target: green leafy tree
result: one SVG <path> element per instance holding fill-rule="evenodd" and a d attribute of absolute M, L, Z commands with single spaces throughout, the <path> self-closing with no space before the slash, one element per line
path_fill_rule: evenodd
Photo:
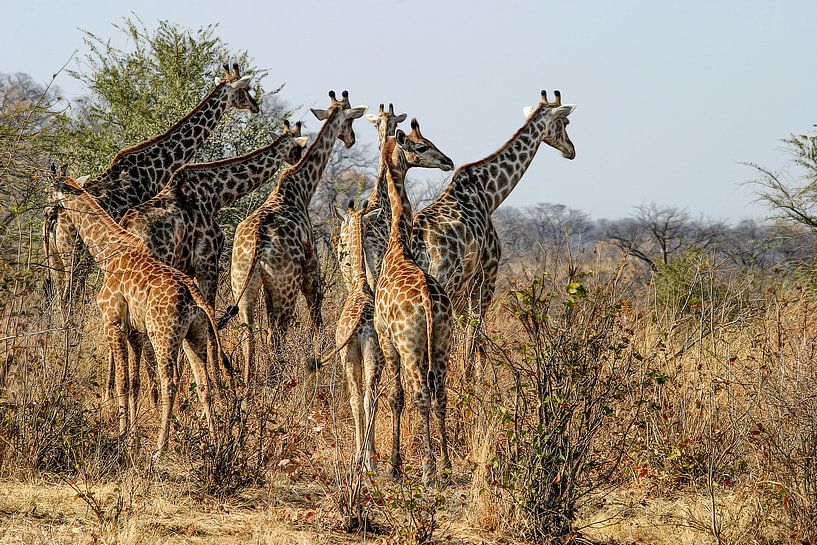
<path fill-rule="evenodd" d="M 69 73 L 87 87 L 89 94 L 78 101 L 66 115 L 68 120 L 63 139 L 63 159 L 80 174 L 94 175 L 104 169 L 119 150 L 162 133 L 192 109 L 213 87 L 215 77 L 223 75 L 223 63 L 238 63 L 243 73 L 252 75 L 257 97 L 261 98 L 262 111 L 258 116 L 229 110 L 223 121 L 196 155 L 195 161 L 206 161 L 237 155 L 268 144 L 273 132 L 278 130 L 285 112 L 282 103 L 276 97 L 282 86 L 265 93 L 262 83 L 267 71 L 256 68 L 246 51 L 234 51 L 215 34 L 217 26 L 211 25 L 195 30 L 186 29 L 166 21 L 160 21 L 155 29 L 149 29 L 137 18 L 127 18 L 115 27 L 125 39 L 126 46 L 121 48 L 87 30 L 83 30 L 87 51 L 81 63 Z"/>

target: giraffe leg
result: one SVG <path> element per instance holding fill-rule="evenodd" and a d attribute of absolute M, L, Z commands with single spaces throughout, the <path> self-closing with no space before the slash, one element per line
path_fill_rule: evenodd
<path fill-rule="evenodd" d="M 432 370 L 429 374 L 430 380 L 432 407 L 438 422 L 440 437 L 442 463 L 439 472 L 440 476 L 443 481 L 447 479 L 450 473 L 451 467 L 448 444 L 446 420 L 447 412 L 447 398 L 446 385 L 447 363 L 449 351 L 447 339 L 442 338 L 446 335 L 440 335 L 433 350 Z M 446 346 L 437 346 L 442 344 Z"/>
<path fill-rule="evenodd" d="M 153 456 L 155 461 L 163 454 L 168 442 L 170 417 L 177 392 L 177 388 L 175 367 L 179 351 L 179 337 L 174 332 L 164 335 L 154 332 L 150 336 L 156 356 L 158 373 L 160 381 L 160 394 L 161 398 L 160 405 L 161 410 L 159 431 L 156 446 Z"/>
<path fill-rule="evenodd" d="M 241 323 L 245 330 L 242 345 L 244 360 L 243 378 L 248 395 L 252 395 L 255 389 L 255 362 L 254 358 L 255 346 L 255 324 L 254 322 L 255 306 L 260 286 L 260 281 L 259 274 L 252 272 L 252 276 L 247 281 L 247 286 L 245 291 L 238 304 Z M 234 293 L 235 298 L 239 296 L 239 293 Z"/>
<path fill-rule="evenodd" d="M 362 395 L 361 351 L 360 346 L 356 339 L 352 339 L 340 352 L 340 357 L 344 367 L 349 391 L 349 398 L 355 429 L 356 462 L 361 462 L 363 454 L 364 434 L 364 411 Z"/>
<path fill-rule="evenodd" d="M 400 434 L 401 436 L 400 423 L 401 417 L 404 406 L 404 393 L 401 376 L 400 359 L 399 355 L 391 340 L 387 338 L 385 334 L 379 334 L 380 345 L 386 366 L 394 380 L 392 387 L 392 395 L 390 400 L 392 415 L 392 449 L 390 462 L 389 475 L 393 478 L 399 478 L 402 462 L 400 447 Z"/>
<path fill-rule="evenodd" d="M 301 289 L 310 310 L 310 323 L 312 334 L 313 362 L 320 362 L 320 335 L 323 328 L 322 315 L 322 309 L 323 293 L 320 278 L 320 272 L 318 258 L 314 254 L 307 267 L 307 271 L 304 275 Z M 309 364 L 310 370 L 318 370 L 313 368 L 318 364 Z"/>
<path fill-rule="evenodd" d="M 286 361 L 284 353 L 284 342 L 289 325 L 294 321 L 295 311 L 295 293 L 290 296 L 281 290 L 272 271 L 262 267 L 261 275 L 268 323 L 267 339 L 272 357 L 266 372 L 266 384 L 271 387 L 280 384 Z"/>
<path fill-rule="evenodd" d="M 476 378 L 481 378 L 484 371 L 484 352 L 478 341 L 479 336 L 481 332 L 482 322 L 493 299 L 496 284 L 497 268 L 495 260 L 485 266 L 480 284 L 471 291 L 465 336 L 465 376 L 467 384 L 472 384 L 476 370 Z"/>
<path fill-rule="evenodd" d="M 430 431 L 430 400 L 431 394 L 428 382 L 428 369 L 424 361 L 423 355 L 418 349 L 415 354 L 409 354 L 402 357 L 403 361 L 411 361 L 412 356 L 417 364 L 411 366 L 411 379 L 413 383 L 412 396 L 414 404 L 421 416 L 421 433 L 425 452 L 422 467 L 422 479 L 427 482 L 435 470 L 435 459 L 432 447 Z"/>
<path fill-rule="evenodd" d="M 151 403 L 155 409 L 159 406 L 159 388 L 157 376 L 157 363 L 155 354 L 151 343 L 147 336 L 143 336 L 142 353 L 143 362 L 147 373 Z"/>
<path fill-rule="evenodd" d="M 103 327 L 110 346 L 112 357 L 115 363 L 116 371 L 116 398 L 120 440 L 124 441 L 127 437 L 128 427 L 128 345 L 127 336 L 118 323 L 106 321 Z"/>
<path fill-rule="evenodd" d="M 135 331 L 132 331 L 128 338 L 130 347 L 129 362 L 129 422 L 130 426 L 129 435 L 129 443 L 134 452 L 138 451 L 139 447 L 138 424 L 138 405 L 140 390 L 140 368 L 143 339 L 142 335 Z"/>
<path fill-rule="evenodd" d="M 212 397 L 207 363 L 210 335 L 203 335 L 201 331 L 191 327 L 183 344 L 185 354 L 191 366 L 192 373 L 196 384 L 196 388 L 205 416 L 209 430 L 211 442 L 217 445 L 217 433 L 212 414 Z"/>
<path fill-rule="evenodd" d="M 212 251 L 196 255 L 194 266 L 194 274 L 201 292 L 211 306 L 215 306 L 219 270 L 218 263 L 223 243 L 223 233 L 220 238 L 216 240 Z M 222 354 L 215 354 L 216 348 L 213 336 L 207 334 L 208 356 L 208 361 L 212 362 L 212 369 L 213 377 L 221 395 L 223 395 L 224 377 L 222 373 Z M 196 328 L 201 328 L 205 331 L 209 331 L 206 316 L 198 316 Z"/>
<path fill-rule="evenodd" d="M 364 417 L 363 423 L 364 427 L 364 442 L 363 453 L 364 467 L 371 472 L 377 472 L 377 467 L 375 456 L 375 427 L 379 384 L 384 365 L 383 356 L 372 328 L 362 334 L 363 381 L 364 395 L 363 401 Z"/>
<path fill-rule="evenodd" d="M 116 366 L 114 357 L 112 352 L 110 352 L 108 360 L 108 370 L 106 387 L 105 392 L 105 401 L 111 401 L 116 399 Z"/>

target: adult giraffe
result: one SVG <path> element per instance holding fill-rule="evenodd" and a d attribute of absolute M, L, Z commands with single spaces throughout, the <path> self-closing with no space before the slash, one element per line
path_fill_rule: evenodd
<path fill-rule="evenodd" d="M 209 136 L 229 108 L 245 109 L 257 114 L 259 106 L 250 93 L 249 85 L 251 76 L 240 77 L 238 65 L 234 63 L 232 73 L 225 64 L 225 77 L 217 79 L 214 89 L 186 115 L 163 134 L 119 151 L 105 171 L 85 183 L 83 187 L 115 221 L 120 220 L 126 210 L 147 200 L 159 192 L 173 173 L 190 160 L 195 152 Z M 54 272 L 58 289 L 62 289 L 64 299 L 68 298 L 69 284 L 64 281 L 66 273 L 73 275 L 73 268 L 83 254 L 82 245 L 76 227 L 63 212 L 71 206 L 73 196 L 67 195 L 60 206 L 47 209 L 44 236 L 50 270 Z"/>
<path fill-rule="evenodd" d="M 497 235 L 490 216 L 508 196 L 526 171 L 542 142 L 560 151 L 565 159 L 575 158 L 575 149 L 567 134 L 568 117 L 576 105 L 561 105 L 561 93 L 555 90 L 556 100 L 550 103 L 543 89 L 538 107 L 524 109 L 527 120 L 514 136 L 495 152 L 479 161 L 461 166 L 454 172 L 451 182 L 435 200 L 415 216 L 412 235 L 412 246 L 418 265 L 443 285 L 450 298 L 456 315 L 468 311 L 466 330 L 466 377 L 472 377 L 475 340 L 481 320 L 493 297 L 499 260 L 501 252 Z"/>
<path fill-rule="evenodd" d="M 221 326 L 233 315 L 240 314 L 241 322 L 247 329 L 242 343 L 244 355 L 244 379 L 248 389 L 252 392 L 254 376 L 254 310 L 260 291 L 265 291 L 270 330 L 269 337 L 277 358 L 283 337 L 294 318 L 295 305 L 298 291 L 302 292 L 309 306 L 313 341 L 313 362 L 318 354 L 319 332 L 322 327 L 321 309 L 323 296 L 320 280 L 319 264 L 308 208 L 334 147 L 334 141 L 338 139 L 348 148 L 355 144 L 355 135 L 352 126 L 353 121 L 365 113 L 367 106 L 350 107 L 347 91 L 343 91 L 341 100 L 337 99 L 334 91 L 329 91 L 331 102 L 326 110 L 312 109 L 313 114 L 324 123 L 315 139 L 299 162 L 284 172 L 275 188 L 264 203 L 237 227 L 233 244 L 231 270 L 231 285 L 235 303 L 220 321 Z"/>

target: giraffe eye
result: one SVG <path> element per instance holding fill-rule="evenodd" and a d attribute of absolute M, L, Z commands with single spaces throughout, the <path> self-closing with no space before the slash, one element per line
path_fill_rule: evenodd
<path fill-rule="evenodd" d="M 428 146 L 423 145 L 416 147 L 416 151 L 422 153 L 428 150 Z"/>

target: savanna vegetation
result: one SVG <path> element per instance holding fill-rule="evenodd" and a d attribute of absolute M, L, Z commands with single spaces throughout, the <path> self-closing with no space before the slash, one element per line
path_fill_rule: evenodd
<path fill-rule="evenodd" d="M 108 352 L 98 322 L 93 273 L 80 299 L 66 308 L 52 290 L 41 238 L 43 213 L 52 192 L 46 181 L 50 163 L 67 163 L 73 175 L 99 172 L 119 149 L 161 133 L 207 93 L 223 62 L 238 61 L 253 80 L 263 110 L 256 116 L 231 112 L 197 156 L 197 161 L 227 157 L 265 145 L 293 108 L 277 98 L 284 81 L 274 81 L 244 52 L 231 50 L 211 27 L 190 31 L 165 22 L 150 30 L 134 19 L 119 25 L 129 45 L 120 51 L 88 32 L 84 60 L 69 72 L 85 84 L 86 96 L 67 102 L 55 86 L 43 87 L 24 74 L 0 75 L 0 543 L 514 543 L 812 543 L 817 541 L 817 406 L 815 255 L 817 138 L 812 132 L 785 139 L 794 161 L 788 176 L 747 164 L 748 188 L 768 204 L 771 219 L 730 225 L 701 218 L 676 207 L 645 203 L 620 220 L 595 220 L 580 211 L 554 204 L 501 208 L 493 217 L 503 245 L 499 289 L 484 326 L 476 380 L 465 380 L 461 332 L 456 333 L 448 383 L 453 466 L 450 483 L 425 483 L 418 477 L 421 454 L 416 411 L 406 410 L 405 477 L 398 481 L 360 471 L 353 462 L 354 431 L 342 369 L 332 363 L 313 374 L 301 364 L 309 328 L 297 326 L 287 339 L 290 360 L 249 411 L 228 387 L 216 403 L 221 444 L 211 445 L 189 371 L 184 371 L 168 456 L 154 465 L 148 451 L 130 457 L 117 435 L 115 404 L 105 398 Z M 375 153 L 359 146 L 336 154 L 310 210 L 322 249 L 326 348 L 345 295 L 331 250 L 332 207 L 365 194 L 371 187 Z M 221 213 L 226 235 L 263 199 L 275 181 Z M 382 402 L 377 421 L 378 453 L 388 453 L 389 405 Z M 159 417 L 144 391 L 141 432 L 152 437 Z M 239 327 L 221 334 L 230 357 L 240 363 Z M 216 307 L 223 310 L 232 299 L 223 277 Z M 221 276 L 227 277 L 229 252 L 224 253 Z"/>

